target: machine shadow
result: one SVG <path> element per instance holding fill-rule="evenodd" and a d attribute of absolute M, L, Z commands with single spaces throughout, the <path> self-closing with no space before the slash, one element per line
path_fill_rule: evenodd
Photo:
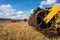
<path fill-rule="evenodd" d="M 57 33 L 57 31 L 49 31 L 37 30 L 38 31 L 50 40 L 55 40 L 53 39 L 58 40 L 60 38 L 60 34 Z"/>

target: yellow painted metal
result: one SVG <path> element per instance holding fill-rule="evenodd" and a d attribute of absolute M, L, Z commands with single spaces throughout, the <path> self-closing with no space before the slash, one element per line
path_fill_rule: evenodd
<path fill-rule="evenodd" d="M 60 14 L 58 14 L 55 19 L 55 29 L 57 29 L 59 24 L 58 24 L 60 20 L 60 16 L 57 16 Z"/>
<path fill-rule="evenodd" d="M 44 23 L 48 23 L 53 17 L 54 16 L 59 13 L 57 12 L 60 11 L 60 6 L 54 6 L 49 10 L 50 12 L 51 13 L 47 13 L 49 14 L 42 20 L 46 22 Z"/>

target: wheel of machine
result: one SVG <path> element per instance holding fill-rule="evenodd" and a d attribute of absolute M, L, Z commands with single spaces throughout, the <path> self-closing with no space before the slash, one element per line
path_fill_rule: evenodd
<path fill-rule="evenodd" d="M 57 31 L 60 36 L 60 28 L 58 28 Z"/>
<path fill-rule="evenodd" d="M 45 10 L 43 11 L 42 11 L 33 15 L 30 17 L 28 22 L 29 24 L 30 25 L 36 28 L 37 29 L 44 29 L 42 30 L 46 29 L 49 29 L 51 26 L 52 22 L 51 21 L 47 24 L 45 24 L 44 20 L 43 22 L 44 17 L 48 14 L 49 11 Z"/>
<path fill-rule="evenodd" d="M 60 36 L 60 23 L 59 21 L 57 31 Z"/>
<path fill-rule="evenodd" d="M 36 15 L 36 22 L 39 28 L 44 29 L 49 29 L 51 26 L 52 22 L 51 21 L 47 24 L 45 24 L 45 22 L 43 20 L 45 16 L 48 16 L 46 15 L 50 12 L 46 10 L 45 10 L 43 11 L 42 11 Z"/>
<path fill-rule="evenodd" d="M 34 14 L 30 16 L 28 22 L 28 23 L 30 26 L 34 26 L 34 21 L 35 15 Z"/>
<path fill-rule="evenodd" d="M 28 23 L 30 26 L 33 26 L 32 20 L 33 22 L 32 18 L 33 20 L 33 16 L 32 14 L 29 18 Z"/>

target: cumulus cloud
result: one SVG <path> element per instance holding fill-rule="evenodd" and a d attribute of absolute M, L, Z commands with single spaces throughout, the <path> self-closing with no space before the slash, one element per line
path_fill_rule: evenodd
<path fill-rule="evenodd" d="M 17 14 L 23 15 L 25 13 L 22 11 L 18 11 Z"/>
<path fill-rule="evenodd" d="M 13 18 L 24 19 L 29 19 L 29 17 L 32 13 L 33 15 L 33 9 L 25 13 L 22 11 L 18 11 L 16 16 L 11 17 Z"/>
<path fill-rule="evenodd" d="M 1 12 L 0 14 L 0 18 L 3 18 L 3 14 Z"/>
<path fill-rule="evenodd" d="M 10 4 L 6 4 L 8 5 L 0 5 L 0 18 L 9 18 L 14 19 L 18 19 L 18 15 L 21 19 L 20 15 L 21 17 L 24 12 L 22 11 L 17 11 L 14 9 L 13 8 Z"/>
<path fill-rule="evenodd" d="M 60 5 L 60 3 L 56 3 L 55 5 Z"/>
<path fill-rule="evenodd" d="M 33 10 L 35 9 L 32 9 L 25 14 L 26 16 L 24 17 L 28 19 L 29 17 L 29 15 L 30 17 L 32 13 L 33 15 L 34 11 Z"/>
<path fill-rule="evenodd" d="M 9 16 L 12 15 L 13 15 L 15 10 L 13 9 L 11 5 L 7 4 L 9 5 L 0 5 L 0 10 L 5 13 L 3 14 Z"/>
<path fill-rule="evenodd" d="M 16 16 L 12 16 L 11 20 L 12 19 L 29 19 L 29 17 L 32 13 L 33 15 L 33 9 L 25 13 L 22 11 L 17 11 L 16 15 L 17 14 Z"/>
<path fill-rule="evenodd" d="M 56 5 L 60 5 L 60 3 L 57 3 L 57 0 L 44 0 L 40 3 L 39 7 L 42 8 L 44 8 L 44 6 L 49 6 L 50 7 Z"/>
<path fill-rule="evenodd" d="M 6 4 L 8 5 L 0 5 L 0 18 L 4 18 L 17 19 L 26 19 L 24 18 L 28 19 L 31 14 L 33 13 L 33 9 L 28 12 L 26 12 L 26 13 L 20 10 L 21 11 L 17 11 L 14 9 L 13 8 L 10 4 Z"/>
<path fill-rule="evenodd" d="M 51 4 L 49 5 L 54 4 L 58 1 L 56 0 L 46 0 L 46 4 L 48 5 Z"/>

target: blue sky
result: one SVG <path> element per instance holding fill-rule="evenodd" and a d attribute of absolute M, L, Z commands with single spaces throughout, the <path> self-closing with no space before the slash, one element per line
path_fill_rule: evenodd
<path fill-rule="evenodd" d="M 51 7 L 55 5 L 59 5 L 60 7 L 60 0 L 0 0 L 0 18 L 5 18 L 18 19 L 22 19 L 29 18 L 30 15 L 33 14 L 33 10 L 37 8 L 38 7 L 43 8 L 47 7 Z"/>
<path fill-rule="evenodd" d="M 41 2 L 42 1 L 44 0 L 0 0 L 0 5 L 4 4 L 8 4 L 12 5 L 12 7 L 18 11 L 19 10 L 25 11 L 26 12 L 39 6 Z M 60 0 L 57 0 L 57 3 L 60 3 Z"/>
<path fill-rule="evenodd" d="M 41 1 L 43 0 L 0 0 L 0 5 L 3 4 L 8 4 L 12 5 L 12 7 L 18 11 L 19 10 L 25 11 L 26 12 L 39 6 Z"/>

